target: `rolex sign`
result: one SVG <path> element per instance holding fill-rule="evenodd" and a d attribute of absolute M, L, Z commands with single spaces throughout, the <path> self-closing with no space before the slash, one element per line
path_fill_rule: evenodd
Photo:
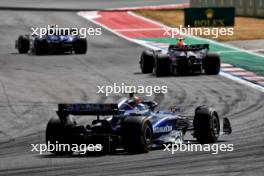
<path fill-rule="evenodd" d="M 185 24 L 186 28 L 189 24 L 190 27 L 219 27 L 230 26 L 234 26 L 235 16 L 235 11 L 234 7 L 221 7 L 217 8 L 213 7 L 214 8 L 208 7 L 210 8 L 188 8 L 184 9 L 185 20 Z"/>

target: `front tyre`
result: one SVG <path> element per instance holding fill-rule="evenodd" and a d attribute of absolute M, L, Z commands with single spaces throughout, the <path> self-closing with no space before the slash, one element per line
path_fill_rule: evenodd
<path fill-rule="evenodd" d="M 34 42 L 34 50 L 36 55 L 42 55 L 49 54 L 49 45 L 46 39 L 45 38 L 41 39 L 43 38 L 36 38 Z"/>
<path fill-rule="evenodd" d="M 87 40 L 84 38 L 77 37 L 73 42 L 73 49 L 76 55 L 77 54 L 85 54 L 87 51 Z"/>
<path fill-rule="evenodd" d="M 196 108 L 195 112 L 195 116 L 193 121 L 194 129 L 194 136 L 198 141 L 199 142 L 203 144 L 208 143 L 215 143 L 218 139 L 220 131 L 220 127 L 219 118 L 217 112 L 212 108 L 204 106 L 199 106 L 201 107 Z"/>
<path fill-rule="evenodd" d="M 139 153 L 146 153 L 150 151 L 153 143 L 153 131 L 152 126 L 150 122 L 146 117 L 140 116 L 132 116 L 130 117 L 125 117 L 127 118 L 123 121 L 122 128 L 122 139 L 124 147 L 124 148 L 127 152 L 132 154 Z"/>

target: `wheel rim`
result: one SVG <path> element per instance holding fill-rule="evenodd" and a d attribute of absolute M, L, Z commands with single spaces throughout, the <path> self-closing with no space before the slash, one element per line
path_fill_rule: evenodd
<path fill-rule="evenodd" d="M 148 125 L 147 126 L 144 131 L 144 141 L 145 141 L 147 145 L 151 145 L 152 144 L 152 140 L 153 136 L 152 131 Z"/>
<path fill-rule="evenodd" d="M 216 136 L 220 135 L 219 134 L 219 122 L 216 116 L 214 114 L 213 119 L 213 125 L 212 123 L 213 127 L 213 131 Z"/>

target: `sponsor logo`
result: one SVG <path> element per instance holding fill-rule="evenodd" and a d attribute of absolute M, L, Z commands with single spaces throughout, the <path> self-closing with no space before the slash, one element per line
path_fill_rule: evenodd
<path fill-rule="evenodd" d="M 212 19 L 214 15 L 214 10 L 212 9 L 207 9 L 205 12 L 206 15 L 208 19 Z"/>
<path fill-rule="evenodd" d="M 185 26 L 191 25 L 189 26 L 192 27 L 218 27 L 223 28 L 227 26 L 234 26 L 235 9 L 232 7 L 224 7 L 218 8 L 220 7 L 216 8 L 189 8 L 185 9 Z"/>
<path fill-rule="evenodd" d="M 163 133 L 172 131 L 172 126 L 167 125 L 163 127 L 154 127 L 154 132 L 157 133 Z"/>

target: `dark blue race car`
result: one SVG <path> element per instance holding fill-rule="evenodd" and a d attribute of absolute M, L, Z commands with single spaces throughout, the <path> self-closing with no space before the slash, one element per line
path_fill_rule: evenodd
<path fill-rule="evenodd" d="M 209 44 L 193 44 L 191 45 L 178 46 L 176 45 L 170 45 L 167 51 L 157 50 L 146 50 L 142 52 L 139 64 L 141 69 L 142 73 L 152 73 L 158 77 L 160 76 L 179 75 L 199 74 L 203 73 L 209 75 L 216 75 L 220 73 L 221 60 L 219 55 L 215 53 L 209 53 Z"/>
<path fill-rule="evenodd" d="M 47 34 L 41 37 L 37 35 L 20 35 L 16 41 L 15 46 L 19 53 L 28 53 L 28 52 L 36 54 L 36 55 L 53 54 L 73 53 L 78 54 L 85 54 L 87 50 L 87 41 L 85 38 L 81 38 L 77 35 L 71 35 L 71 32 L 67 33 L 64 33 L 64 35 L 51 35 Z"/>
<path fill-rule="evenodd" d="M 220 126 L 218 113 L 211 107 L 203 106 L 196 107 L 194 116 L 185 116 L 178 113 L 176 107 L 171 107 L 171 111 L 161 111 L 157 110 L 158 104 L 153 101 L 142 101 L 139 103 L 134 102 L 134 97 L 122 99 L 118 104 L 59 104 L 57 114 L 59 118 L 54 118 L 49 121 L 46 130 L 46 142 L 52 144 L 58 143 L 77 144 L 101 144 L 103 152 L 111 152 L 116 150 L 122 148 L 129 153 L 140 153 L 148 152 L 152 147 L 161 145 L 167 143 L 182 143 L 185 135 L 187 131 L 191 131 L 193 136 L 201 143 L 213 143 L 217 141 L 220 134 Z M 92 121 L 92 124 L 85 125 L 78 125 L 71 115 L 97 116 L 97 119 Z M 223 118 L 223 134 L 230 134 L 232 130 L 228 118 Z M 72 153 L 72 151 L 63 152 L 61 151 L 50 151 L 55 154 L 59 154 Z"/>

